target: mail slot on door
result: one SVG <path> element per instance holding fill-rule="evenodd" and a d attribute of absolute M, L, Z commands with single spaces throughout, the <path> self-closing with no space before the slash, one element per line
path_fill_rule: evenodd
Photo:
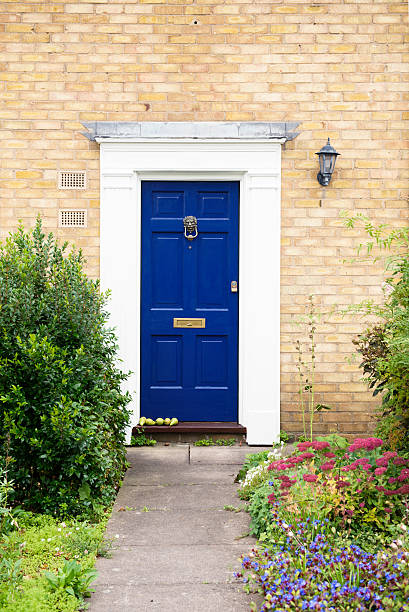
<path fill-rule="evenodd" d="M 205 328 L 205 324 L 206 318 L 173 318 L 173 328 Z"/>

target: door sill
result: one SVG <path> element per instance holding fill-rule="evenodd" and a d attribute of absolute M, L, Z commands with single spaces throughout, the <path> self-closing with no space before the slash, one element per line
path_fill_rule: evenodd
<path fill-rule="evenodd" d="M 176 441 L 185 442 L 193 442 L 202 438 L 211 438 L 218 439 L 226 437 L 241 440 L 246 436 L 247 431 L 246 427 L 234 422 L 198 422 L 200 421 L 190 422 L 187 421 L 171 427 L 167 426 L 145 426 L 142 428 L 138 426 L 133 428 L 132 434 L 137 435 L 143 429 L 146 436 L 154 438 L 161 442 L 172 442 Z"/>

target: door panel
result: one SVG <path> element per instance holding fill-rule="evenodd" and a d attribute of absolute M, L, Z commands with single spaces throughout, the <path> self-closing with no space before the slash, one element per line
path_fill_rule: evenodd
<path fill-rule="evenodd" d="M 182 387 L 182 336 L 152 336 L 152 363 L 152 374 L 151 383 L 153 387 Z"/>
<path fill-rule="evenodd" d="M 228 247 L 226 234 L 212 235 L 206 235 L 200 234 L 197 239 L 197 269 L 196 273 L 197 293 L 196 309 L 227 308 L 229 295 L 226 289 L 226 271 L 228 264 Z"/>
<path fill-rule="evenodd" d="M 238 246 L 239 182 L 204 182 L 142 181 L 142 216 L 141 375 L 141 414 L 152 418 L 174 416 L 183 421 L 237 421 L 238 298 L 238 294 L 230 291 L 231 281 L 238 281 Z M 185 239 L 183 221 L 184 216 L 196 216 L 198 225 L 198 237 L 192 240 Z M 175 317 L 205 319 L 205 328 L 192 327 L 174 328 Z"/>
<path fill-rule="evenodd" d="M 177 308 L 181 309 L 183 306 L 183 238 L 174 234 L 162 234 L 152 233 L 151 258 L 150 266 L 151 272 L 151 308 Z"/>

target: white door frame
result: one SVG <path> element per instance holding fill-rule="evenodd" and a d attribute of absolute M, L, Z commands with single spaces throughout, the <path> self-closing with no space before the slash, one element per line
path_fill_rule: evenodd
<path fill-rule="evenodd" d="M 140 392 L 140 304 L 141 234 L 141 180 L 201 180 L 240 181 L 239 264 L 239 423 L 247 427 L 247 440 L 250 445 L 267 445 L 278 441 L 280 429 L 280 206 L 281 144 L 285 139 L 268 140 L 250 139 L 241 140 L 211 139 L 133 139 L 116 137 L 111 139 L 95 138 L 101 145 L 100 264 L 101 287 L 111 290 L 110 311 L 110 323 L 117 331 L 122 369 L 133 372 L 125 385 L 132 395 L 133 427 L 139 418 Z"/>

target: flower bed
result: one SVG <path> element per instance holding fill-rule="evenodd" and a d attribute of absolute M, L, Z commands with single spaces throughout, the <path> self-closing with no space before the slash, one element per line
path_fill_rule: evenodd
<path fill-rule="evenodd" d="M 252 519 L 250 531 L 260 539 L 260 546 L 242 560 L 243 573 L 237 575 L 245 581 L 247 590 L 259 590 L 264 596 L 263 610 L 409 610 L 408 554 L 406 550 L 406 524 L 409 488 L 409 460 L 395 452 L 384 450 L 382 440 L 378 438 L 358 438 L 351 444 L 339 436 L 330 436 L 311 442 L 301 442 L 292 457 L 274 459 L 267 467 L 262 463 L 262 473 L 269 475 L 252 488 L 247 485 L 245 490 Z"/>

